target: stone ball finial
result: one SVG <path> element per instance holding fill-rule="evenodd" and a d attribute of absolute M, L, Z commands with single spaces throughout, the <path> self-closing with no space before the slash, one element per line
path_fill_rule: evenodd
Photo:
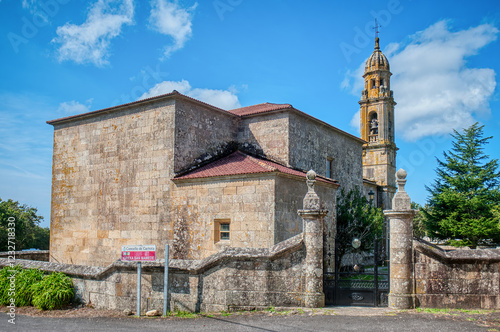
<path fill-rule="evenodd" d="M 311 170 L 308 171 L 306 175 L 307 179 L 310 180 L 315 180 L 316 176 L 316 172 L 311 169 Z"/>
<path fill-rule="evenodd" d="M 402 168 L 397 171 L 396 176 L 398 180 L 405 180 L 407 176 L 407 172 L 403 169 Z"/>
<path fill-rule="evenodd" d="M 316 181 L 315 179 L 316 177 L 316 171 L 315 173 L 312 169 L 307 172 L 306 177 L 306 182 L 308 189 L 308 191 L 305 196 L 303 200 L 303 209 L 306 210 L 319 210 L 320 208 L 320 200 L 314 189 L 314 185 Z"/>

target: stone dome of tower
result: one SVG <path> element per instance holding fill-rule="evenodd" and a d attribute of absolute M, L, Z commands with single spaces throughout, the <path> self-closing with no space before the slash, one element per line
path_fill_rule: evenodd
<path fill-rule="evenodd" d="M 375 49 L 371 56 L 370 56 L 366 62 L 365 67 L 365 74 L 369 72 L 375 71 L 378 70 L 385 70 L 390 71 L 388 59 L 386 57 L 380 50 L 379 43 L 379 38 L 377 37 L 375 41 Z"/>

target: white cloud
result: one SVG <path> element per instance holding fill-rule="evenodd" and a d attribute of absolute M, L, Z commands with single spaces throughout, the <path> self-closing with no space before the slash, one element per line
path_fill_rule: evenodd
<path fill-rule="evenodd" d="M 172 92 L 174 90 L 191 97 L 226 110 L 237 108 L 241 107 L 237 95 L 236 96 L 237 91 L 234 87 L 230 87 L 228 90 L 224 90 L 192 88 L 188 81 L 184 80 L 180 81 L 164 81 L 157 84 L 147 92 L 142 95 L 139 100 L 148 98 Z"/>
<path fill-rule="evenodd" d="M 159 0 L 152 0 L 151 5 L 152 7 L 149 20 L 152 29 L 162 34 L 170 36 L 173 40 L 173 44 L 165 47 L 164 54 L 165 57 L 169 57 L 171 53 L 182 48 L 187 40 L 192 36 L 192 26 L 193 12 L 197 6 L 196 2 L 192 7 L 185 9 L 180 6 L 177 1 Z"/>
<path fill-rule="evenodd" d="M 37 0 L 22 0 L 22 5 L 23 9 L 34 10 L 38 7 L 37 4 Z"/>
<path fill-rule="evenodd" d="M 44 10 L 43 9 L 48 7 L 41 6 L 43 7 L 40 8 L 39 0 L 23 0 L 22 3 L 22 7 L 30 12 L 30 14 L 34 16 L 33 18 L 34 20 L 36 15 L 37 24 L 42 25 L 48 24 L 49 20 L 48 13 Z M 49 12 L 50 14 L 54 14 L 50 11 Z"/>
<path fill-rule="evenodd" d="M 465 58 L 476 54 L 484 46 L 496 40 L 499 30 L 491 24 L 485 24 L 455 32 L 450 31 L 447 21 L 440 21 L 410 37 L 410 42 L 405 45 L 395 43 L 388 45 L 384 52 L 389 58 L 392 73 L 391 84 L 396 103 L 396 126 L 398 133 L 406 140 L 413 141 L 427 136 L 448 134 L 454 129 L 461 129 L 475 122 L 475 116 L 490 114 L 489 102 L 496 86 L 494 69 L 484 68 L 469 68 Z M 364 63 L 354 73 L 348 72 L 342 86 L 359 96 L 364 83 L 361 77 L 364 69 Z M 354 117 L 350 124 L 358 121 Z"/>
<path fill-rule="evenodd" d="M 90 111 L 90 105 L 92 101 L 92 100 L 87 101 L 89 105 L 85 105 L 73 100 L 74 101 L 64 102 L 60 103 L 59 108 L 58 106 L 58 111 L 61 112 L 68 114 L 80 114 L 85 113 Z"/>
<path fill-rule="evenodd" d="M 92 63 L 97 66 L 102 66 L 108 64 L 111 40 L 119 35 L 123 25 L 129 25 L 133 24 L 134 9 L 133 0 L 99 0 L 91 6 L 86 20 L 83 24 L 79 25 L 72 24 L 68 22 L 63 26 L 57 28 L 57 37 L 52 41 L 61 45 L 58 50 L 59 56 L 59 61 L 70 60 L 80 64 L 85 63 Z"/>

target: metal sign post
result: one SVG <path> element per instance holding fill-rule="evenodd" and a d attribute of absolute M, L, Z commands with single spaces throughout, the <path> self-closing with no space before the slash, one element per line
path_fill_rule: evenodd
<path fill-rule="evenodd" d="M 141 261 L 156 261 L 156 245 L 130 245 L 128 246 L 122 246 L 121 261 L 137 261 L 137 301 L 136 316 L 140 317 L 141 307 Z"/>
<path fill-rule="evenodd" d="M 167 316 L 168 302 L 168 285 L 169 255 L 169 244 L 165 245 L 165 249 L 164 278 L 164 293 L 163 312 L 163 316 Z"/>
<path fill-rule="evenodd" d="M 141 307 L 141 261 L 138 261 L 137 266 L 137 299 L 136 316 L 139 317 L 140 317 Z"/>

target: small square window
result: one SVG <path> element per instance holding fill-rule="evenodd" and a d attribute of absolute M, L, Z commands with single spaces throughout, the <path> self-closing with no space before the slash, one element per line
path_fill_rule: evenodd
<path fill-rule="evenodd" d="M 216 218 L 214 227 L 214 242 L 225 241 L 229 241 L 230 239 L 230 220 L 228 219 L 221 219 L 217 220 Z"/>

